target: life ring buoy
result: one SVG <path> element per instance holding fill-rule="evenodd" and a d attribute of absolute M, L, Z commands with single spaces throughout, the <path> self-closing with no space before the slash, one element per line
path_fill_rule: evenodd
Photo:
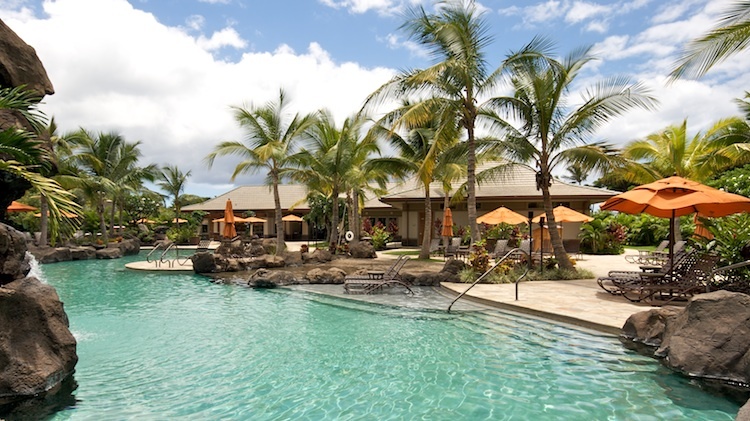
<path fill-rule="evenodd" d="M 349 242 L 351 242 L 354 238 L 354 233 L 351 231 L 347 231 L 345 235 L 345 239 Z"/>

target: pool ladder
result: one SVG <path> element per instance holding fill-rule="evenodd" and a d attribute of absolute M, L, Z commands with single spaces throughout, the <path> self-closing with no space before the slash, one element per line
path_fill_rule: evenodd
<path fill-rule="evenodd" d="M 450 313 L 453 304 L 461 298 L 472 288 L 488 275 L 498 266 L 512 257 L 515 258 L 520 253 L 524 253 L 531 263 L 531 257 L 528 251 L 520 248 L 514 248 L 506 253 L 501 259 L 496 260 L 495 264 L 480 276 L 465 290 L 461 293 L 452 301 L 447 310 Z M 530 268 L 529 264 L 524 272 L 515 282 L 515 300 L 518 301 L 518 286 L 520 281 L 528 274 Z"/>
<path fill-rule="evenodd" d="M 179 257 L 179 248 L 174 243 L 170 243 L 164 248 L 164 243 L 160 243 L 150 251 L 146 257 L 147 262 L 152 263 L 151 257 L 155 252 L 163 248 L 163 252 L 161 254 L 158 258 L 153 260 L 156 267 L 160 267 L 162 263 L 166 263 L 169 268 L 172 268 Z M 173 249 L 176 251 L 176 258 L 173 260 L 165 259 L 166 254 Z"/>

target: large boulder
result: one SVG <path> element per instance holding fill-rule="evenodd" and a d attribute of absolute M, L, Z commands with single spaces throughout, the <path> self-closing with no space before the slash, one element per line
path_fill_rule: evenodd
<path fill-rule="evenodd" d="M 372 244 L 368 242 L 364 241 L 358 241 L 350 244 L 349 251 L 350 255 L 354 258 L 376 258 L 377 256 L 376 252 Z"/>
<path fill-rule="evenodd" d="M 0 224 L 0 286 L 18 279 L 24 278 L 29 272 L 31 268 L 29 259 L 26 254 L 27 247 L 25 238 L 23 234 L 11 227 L 4 224 Z"/>
<path fill-rule="evenodd" d="M 113 248 L 104 248 L 96 251 L 95 256 L 96 254 L 96 259 L 114 259 L 122 257 L 122 252 L 120 248 L 117 247 Z"/>
<path fill-rule="evenodd" d="M 30 253 L 35 257 L 38 262 L 44 264 L 61 262 L 73 260 L 70 247 L 42 247 L 40 248 L 34 248 L 30 249 Z"/>
<path fill-rule="evenodd" d="M 198 274 L 209 273 L 213 273 L 218 272 L 216 262 L 215 264 L 214 254 L 210 252 L 197 252 L 191 256 L 191 260 L 193 265 L 194 272 Z"/>
<path fill-rule="evenodd" d="M 70 250 L 72 260 L 90 260 L 96 258 L 96 248 L 89 246 L 84 246 L 80 247 L 71 247 Z"/>
<path fill-rule="evenodd" d="M 248 286 L 258 288 L 274 288 L 278 286 L 292 285 L 298 283 L 294 274 L 287 271 L 272 271 L 264 269 L 259 269 L 248 279 Z"/>
<path fill-rule="evenodd" d="M 315 268 L 307 272 L 305 279 L 307 279 L 310 284 L 343 284 L 346 274 L 344 270 L 335 267 L 326 270 Z"/>
<path fill-rule="evenodd" d="M 673 369 L 690 376 L 733 383 L 750 384 L 750 335 L 750 296 L 740 293 L 724 291 L 718 291 L 710 293 L 697 295 L 690 300 L 684 309 L 660 310 L 637 313 L 630 317 L 623 328 L 623 337 L 625 341 L 658 346 L 653 355 L 663 359 L 664 364 Z"/>
<path fill-rule="evenodd" d="M 27 398 L 44 393 L 57 386 L 72 373 L 77 362 L 75 339 L 69 330 L 68 320 L 55 289 L 33 277 L 12 281 L 0 288 L 0 363 L 0 403 L 6 403 L 22 398 Z"/>
<path fill-rule="evenodd" d="M 110 243 L 107 248 L 118 248 L 121 252 L 121 256 L 136 255 L 140 252 L 140 241 L 137 239 L 123 239 L 122 241 L 114 243 Z"/>
<path fill-rule="evenodd" d="M 35 91 L 40 98 L 46 95 L 54 95 L 54 88 L 34 48 L 24 42 L 16 33 L 0 20 L 0 87 L 16 87 L 24 85 L 29 89 Z"/>
<path fill-rule="evenodd" d="M 323 249 L 317 249 L 308 255 L 308 261 L 313 262 L 321 263 L 325 263 L 329 262 L 333 259 L 333 255 L 330 251 Z"/>

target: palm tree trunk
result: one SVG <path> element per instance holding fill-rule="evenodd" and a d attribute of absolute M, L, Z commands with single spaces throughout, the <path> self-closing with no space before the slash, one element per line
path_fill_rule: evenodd
<path fill-rule="evenodd" d="M 354 241 L 357 242 L 360 240 L 360 234 L 362 230 L 361 223 L 361 218 L 359 204 L 359 193 L 355 189 L 352 193 L 352 208 L 353 224 L 351 224 L 350 228 L 354 233 Z"/>
<path fill-rule="evenodd" d="M 443 208 L 444 213 L 446 209 L 449 209 L 450 205 L 450 196 L 448 192 L 444 190 L 445 194 Z M 443 236 L 443 248 L 446 248 L 450 241 L 450 237 L 446 236 Z M 438 233 L 439 236 L 442 236 L 442 230 L 441 228 L 441 232 Z"/>
<path fill-rule="evenodd" d="M 115 235 L 115 217 L 116 203 L 116 199 L 113 199 L 111 203 L 110 220 L 110 235 L 113 236 Z"/>
<path fill-rule="evenodd" d="M 430 255 L 430 244 L 432 236 L 432 215 L 430 193 L 430 188 L 429 183 L 426 183 L 424 188 L 425 194 L 424 204 L 425 206 L 425 223 L 423 237 L 422 242 L 422 246 L 420 250 L 419 259 L 429 259 Z"/>
<path fill-rule="evenodd" d="M 330 238 L 329 242 L 331 246 L 335 247 L 338 243 L 338 234 L 339 212 L 339 204 L 338 199 L 339 193 L 338 186 L 333 188 L 332 197 L 332 218 Z"/>
<path fill-rule="evenodd" d="M 100 229 L 102 237 L 101 236 L 102 243 L 106 246 L 108 243 L 108 232 L 106 226 L 103 198 L 100 197 L 97 203 L 97 212 L 99 217 L 100 223 Z"/>
<path fill-rule="evenodd" d="M 469 224 L 473 241 L 475 242 L 480 240 L 480 235 L 477 222 L 476 197 L 476 192 L 475 187 L 476 181 L 475 172 L 476 162 L 474 128 L 472 124 L 467 129 L 468 135 L 467 144 L 468 148 L 467 163 L 467 189 L 468 193 L 467 198 L 467 205 Z"/>
<path fill-rule="evenodd" d="M 119 204 L 119 230 L 118 230 L 120 235 L 124 234 L 124 206 L 122 202 L 122 200 Z"/>
<path fill-rule="evenodd" d="M 278 180 L 278 176 L 274 175 L 273 178 L 273 188 L 275 211 L 276 239 L 276 254 L 281 253 L 285 248 L 284 234 L 284 230 L 282 218 L 282 212 L 278 187 L 279 182 Z"/>
<path fill-rule="evenodd" d="M 570 260 L 568 255 L 564 248 L 560 234 L 557 229 L 557 224 L 554 217 L 552 201 L 548 185 L 544 182 L 541 187 L 543 198 L 544 208 L 548 223 L 550 238 L 555 258 L 557 261 L 560 269 L 575 271 L 575 268 Z"/>
<path fill-rule="evenodd" d="M 42 193 L 40 196 L 40 210 L 41 214 L 40 219 L 40 235 L 38 247 L 43 247 L 47 246 L 48 242 L 48 230 L 49 208 L 47 198 Z"/>

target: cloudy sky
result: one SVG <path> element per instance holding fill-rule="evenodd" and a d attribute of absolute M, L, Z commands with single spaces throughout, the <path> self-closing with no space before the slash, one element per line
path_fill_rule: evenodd
<path fill-rule="evenodd" d="M 117 131 L 130 141 L 142 141 L 143 163 L 176 164 L 184 171 L 193 171 L 186 193 L 213 196 L 224 192 L 236 185 L 260 183 L 261 175 L 243 175 L 233 184 L 229 179 L 237 159 L 218 159 L 210 171 L 202 161 L 219 141 L 243 139 L 231 115 L 230 106 L 264 104 L 283 87 L 292 99 L 292 109 L 303 113 L 326 107 L 340 121 L 359 109 L 364 98 L 400 70 L 427 67 L 430 59 L 399 30 L 405 8 L 421 3 L 431 10 L 431 0 L 49 0 L 0 0 L 0 18 L 38 51 L 56 91 L 41 107 L 65 132 L 81 127 L 96 131 Z M 582 46 L 593 45 L 599 59 L 586 68 L 577 89 L 613 74 L 628 76 L 649 86 L 661 103 L 657 112 L 634 111 L 612 122 L 599 133 L 599 139 L 621 144 L 687 118 L 691 132 L 704 129 L 717 119 L 739 114 L 733 101 L 750 89 L 750 51 L 736 56 L 697 81 L 688 80 L 667 84 L 665 79 L 684 43 L 712 27 L 731 0 L 547 0 L 484 0 L 476 4 L 485 11 L 494 40 L 486 55 L 495 68 L 509 52 L 519 49 L 537 34 L 555 39 L 560 55 Z"/>

